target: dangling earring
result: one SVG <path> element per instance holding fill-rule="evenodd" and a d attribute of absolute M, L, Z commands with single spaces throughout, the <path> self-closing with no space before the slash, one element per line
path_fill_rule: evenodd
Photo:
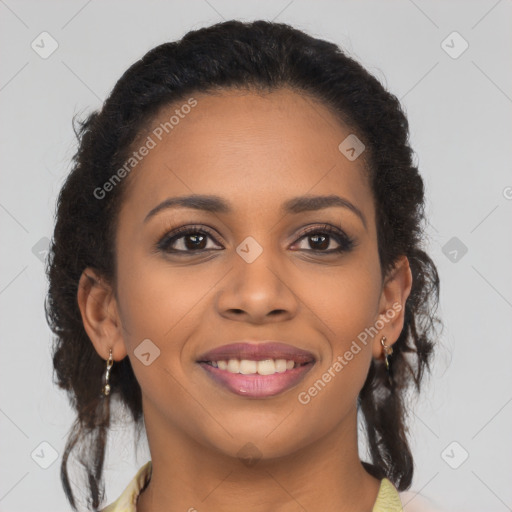
<path fill-rule="evenodd" d="M 381 339 L 381 344 L 383 348 L 384 357 L 387 370 L 389 371 L 389 358 L 388 356 L 392 354 L 393 350 L 391 346 L 388 346 L 384 343 L 387 339 L 384 335 Z"/>
<path fill-rule="evenodd" d="M 110 393 L 111 388 L 109 382 L 110 371 L 113 365 L 112 350 L 111 348 L 109 352 L 109 357 L 107 363 L 105 375 L 104 379 L 105 383 L 105 384 L 102 390 L 102 394 L 107 397 Z"/>
<path fill-rule="evenodd" d="M 383 348 L 383 352 L 385 361 L 386 369 L 388 374 L 388 378 L 390 385 L 392 385 L 391 372 L 390 374 L 389 356 L 393 353 L 393 349 L 392 347 L 385 344 L 385 343 L 387 339 L 384 335 L 381 339 L 381 344 Z"/>

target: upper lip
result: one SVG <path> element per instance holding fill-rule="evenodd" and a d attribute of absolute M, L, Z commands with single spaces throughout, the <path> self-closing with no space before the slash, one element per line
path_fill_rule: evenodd
<path fill-rule="evenodd" d="M 268 359 L 281 359 L 292 360 L 301 364 L 315 361 L 314 355 L 310 352 L 285 343 L 274 341 L 268 341 L 266 342 L 240 342 L 223 345 L 202 354 L 197 360 L 197 362 L 203 362 L 236 359 L 245 359 L 258 361 Z"/>

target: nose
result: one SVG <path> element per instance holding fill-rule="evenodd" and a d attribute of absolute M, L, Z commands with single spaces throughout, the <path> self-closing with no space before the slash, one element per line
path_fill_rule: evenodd
<path fill-rule="evenodd" d="M 245 260 L 237 254 L 234 260 L 234 266 L 228 275 L 217 297 L 217 306 L 219 314 L 229 319 L 257 324 L 289 320 L 296 315 L 300 302 L 298 298 L 294 293 L 293 272 L 285 267 L 285 262 L 278 262 L 277 258 L 273 258 L 270 250 L 264 250 L 256 260 L 249 262 Z"/>

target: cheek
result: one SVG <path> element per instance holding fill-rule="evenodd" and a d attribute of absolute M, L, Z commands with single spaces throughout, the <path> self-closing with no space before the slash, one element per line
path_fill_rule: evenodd
<path fill-rule="evenodd" d="M 336 291 L 333 295 L 329 310 L 329 325 L 332 330 L 333 349 L 337 349 L 337 352 L 344 351 L 344 347 L 348 344 L 375 323 L 378 313 L 378 291 L 374 289 L 374 283 L 368 282 L 366 284 L 362 278 L 356 282 L 344 282 L 341 289 Z"/>
<path fill-rule="evenodd" d="M 344 352 L 359 335 L 374 324 L 378 318 L 380 295 L 380 267 L 363 255 L 358 255 L 351 263 L 340 269 L 323 281 L 323 286 L 316 286 L 314 295 L 310 295 L 311 307 L 317 311 L 328 328 L 326 332 L 332 348 L 334 357 Z"/>
<path fill-rule="evenodd" d="M 182 267 L 171 268 L 165 261 L 157 256 L 139 256 L 135 254 L 129 258 L 120 256 L 118 262 L 118 295 L 120 306 L 121 319 L 128 340 L 132 344 L 145 338 L 153 339 L 162 349 L 165 340 L 172 336 L 173 331 L 181 329 L 181 320 L 194 312 L 194 307 L 199 301 L 210 281 L 215 282 L 211 275 L 198 275 L 197 267 L 189 269 Z"/>
<path fill-rule="evenodd" d="M 322 418 L 322 432 L 326 433 L 334 425 L 344 419 L 346 415 L 355 410 L 357 398 L 366 380 L 372 357 L 372 338 L 364 331 L 375 323 L 377 298 L 371 282 L 366 285 L 360 280 L 354 288 L 345 282 L 343 287 L 330 294 L 330 299 L 324 301 L 324 319 L 329 328 L 325 330 L 330 353 L 325 352 L 325 359 L 318 361 L 318 368 L 303 384 L 297 391 L 296 399 L 307 412 L 307 418 Z M 311 429 L 315 423 L 312 419 Z"/>
<path fill-rule="evenodd" d="M 372 329 L 379 317 L 378 310 L 380 295 L 380 266 L 374 261 L 361 255 L 353 263 L 338 271 L 332 278 L 325 281 L 323 287 L 316 287 L 315 295 L 310 296 L 311 305 L 321 318 L 325 326 L 324 332 L 329 346 L 329 353 L 324 352 L 325 358 L 319 362 L 319 368 L 301 388 L 305 395 L 301 403 L 311 401 L 313 408 L 327 407 L 327 414 L 332 416 L 333 420 L 354 403 L 366 379 L 372 356 Z"/>
<path fill-rule="evenodd" d="M 200 266 L 190 266 L 172 267 L 161 257 L 144 255 L 139 257 L 135 254 L 125 258 L 120 256 L 118 262 L 118 296 L 124 341 L 138 381 L 148 394 L 161 388 L 158 382 L 165 382 L 164 387 L 174 393 L 179 392 L 180 386 L 168 376 L 172 375 L 181 383 L 188 379 L 186 371 L 190 362 L 186 359 L 190 357 L 187 342 L 203 321 L 205 305 L 210 304 L 209 292 L 213 291 L 224 273 L 211 268 L 201 271 Z M 137 357 L 142 353 L 149 353 L 145 361 Z M 147 365 L 147 359 L 154 361 Z"/>
<path fill-rule="evenodd" d="M 146 399 L 166 404 L 171 396 L 173 401 L 183 401 L 184 405 L 190 399 L 183 387 L 188 377 L 183 369 L 182 353 L 189 335 L 198 324 L 199 304 L 211 280 L 210 288 L 217 281 L 210 276 L 198 277 L 196 272 L 184 269 L 172 269 L 162 261 L 147 257 L 138 259 L 133 257 L 129 259 L 119 258 L 118 271 L 118 296 L 120 307 L 120 316 L 123 327 L 123 336 L 135 376 L 143 391 Z"/>

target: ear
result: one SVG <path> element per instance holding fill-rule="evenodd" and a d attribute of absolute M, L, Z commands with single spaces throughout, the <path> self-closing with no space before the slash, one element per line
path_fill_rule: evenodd
<path fill-rule="evenodd" d="M 382 325 L 382 327 L 374 338 L 372 349 L 373 356 L 377 359 L 383 359 L 383 348 L 381 342 L 383 335 L 387 338 L 385 342 L 388 346 L 393 345 L 399 337 L 404 325 L 405 305 L 407 299 L 410 293 L 412 285 L 412 275 L 407 256 L 401 256 L 387 274 L 384 278 L 379 305 L 379 316 L 375 324 Z"/>
<path fill-rule="evenodd" d="M 117 303 L 111 285 L 103 279 L 99 273 L 89 267 L 83 271 L 79 281 L 77 296 L 78 303 L 84 327 L 98 354 L 104 359 L 108 359 L 110 349 L 112 349 L 112 356 L 115 361 L 123 359 L 127 354 L 122 334 L 121 324 L 118 312 Z"/>

